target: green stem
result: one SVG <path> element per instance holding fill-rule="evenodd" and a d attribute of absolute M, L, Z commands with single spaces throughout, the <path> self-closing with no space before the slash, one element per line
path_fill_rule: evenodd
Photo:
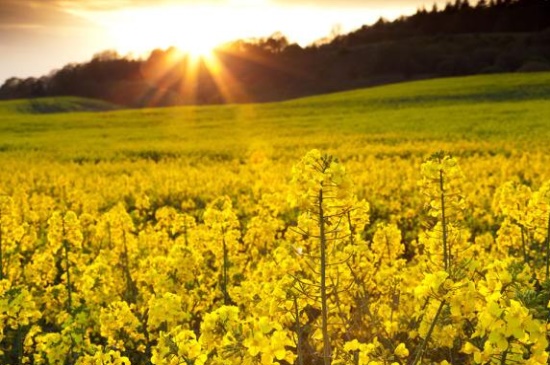
<path fill-rule="evenodd" d="M 507 357 L 508 353 L 508 349 L 504 351 L 501 357 L 500 365 L 506 365 Z"/>
<path fill-rule="evenodd" d="M 525 230 L 523 226 L 524 225 L 520 225 L 521 236 L 522 244 L 522 248 L 524 259 L 524 263 L 525 261 L 526 265 L 530 266 L 529 263 L 529 259 L 527 250 L 526 246 L 525 237 Z"/>
<path fill-rule="evenodd" d="M 2 226 L 1 222 L 2 218 L 2 213 L 0 210 L 0 280 L 2 280 L 4 279 L 3 268 L 3 257 L 2 236 Z"/>
<path fill-rule="evenodd" d="M 62 240 L 64 255 L 66 266 L 66 273 L 67 279 L 66 286 L 68 295 L 67 310 L 71 317 L 73 316 L 72 296 L 71 283 L 70 269 L 69 254 L 69 243 L 66 237 L 65 223 L 63 218 L 62 234 L 63 232 Z M 74 352 L 75 342 L 72 332 L 69 332 L 69 336 L 71 341 L 71 346 L 70 344 L 69 352 L 67 355 L 69 362 L 73 359 L 74 355 L 73 350 Z"/>
<path fill-rule="evenodd" d="M 545 256 L 546 262 L 546 281 L 550 280 L 549 279 L 550 269 L 550 214 L 549 212 L 548 221 L 546 242 L 546 258 Z"/>
<path fill-rule="evenodd" d="M 440 181 L 441 201 L 441 218 L 442 224 L 443 256 L 445 272 L 449 270 L 450 259 L 448 254 L 447 235 L 447 226 L 445 210 L 445 196 L 444 183 L 443 170 L 440 170 L 440 176 L 439 183 Z"/>
<path fill-rule="evenodd" d="M 323 344 L 323 357 L 324 365 L 331 365 L 331 354 L 330 341 L 328 331 L 328 310 L 327 301 L 326 278 L 326 246 L 325 219 L 323 207 L 323 190 L 320 188 L 318 199 L 319 210 L 320 246 L 320 283 L 321 305 L 322 326 Z"/>
<path fill-rule="evenodd" d="M 293 298 L 294 302 L 295 315 L 296 321 L 297 343 L 297 353 L 298 365 L 303 365 L 303 346 L 302 331 L 300 323 L 300 317 L 298 303 L 297 298 L 294 294 Z"/>
<path fill-rule="evenodd" d="M 439 306 L 435 316 L 426 335 L 421 344 L 419 349 L 417 351 L 414 359 L 411 365 L 415 365 L 421 361 L 424 352 L 426 348 L 428 342 L 432 334 L 438 319 L 440 315 L 445 304 L 445 301 L 442 301 Z"/>
<path fill-rule="evenodd" d="M 16 343 L 17 363 L 18 365 L 22 365 L 23 363 L 23 333 L 22 329 L 20 325 L 18 325 L 17 330 Z"/>
<path fill-rule="evenodd" d="M 71 279 L 70 272 L 69 253 L 69 249 L 67 240 L 63 237 L 64 256 L 66 264 L 66 271 L 67 281 L 66 286 L 68 294 L 68 312 L 72 314 L 72 300 Z"/>
<path fill-rule="evenodd" d="M 353 246 L 355 243 L 354 236 L 355 232 L 355 228 L 352 223 L 351 218 L 351 213 L 349 210 L 347 213 L 348 226 L 350 230 L 350 244 Z"/>
<path fill-rule="evenodd" d="M 69 243 L 65 237 L 66 235 L 65 226 L 65 222 L 63 221 L 62 231 L 63 235 L 62 237 L 62 241 L 64 252 L 64 257 L 66 265 L 66 274 L 67 278 L 66 287 L 68 295 L 68 313 L 72 315 L 72 302 L 71 279 L 70 272 L 69 249 Z"/>
<path fill-rule="evenodd" d="M 137 288 L 135 283 L 132 277 L 130 269 L 129 256 L 127 245 L 126 235 L 126 231 L 123 231 L 123 249 L 124 249 L 122 257 L 123 263 L 123 268 L 126 279 L 126 295 L 128 303 L 137 303 Z"/>
<path fill-rule="evenodd" d="M 187 221 L 185 221 L 184 226 L 184 231 L 183 231 L 185 246 L 187 247 L 189 246 L 188 237 L 188 230 Z"/>
<path fill-rule="evenodd" d="M 229 266 L 228 257 L 228 252 L 227 245 L 225 239 L 225 233 L 224 236 L 222 240 L 223 246 L 223 267 L 222 286 L 222 290 L 224 298 L 224 305 L 229 305 L 230 303 L 228 292 L 228 264 Z"/>

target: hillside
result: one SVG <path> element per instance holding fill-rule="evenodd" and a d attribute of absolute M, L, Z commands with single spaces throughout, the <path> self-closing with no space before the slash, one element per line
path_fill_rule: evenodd
<path fill-rule="evenodd" d="M 195 106 L 71 113 L 43 114 L 13 114 L 15 102 L 1 102 L 0 140 L 4 141 L 0 147 L 3 151 L 36 152 L 43 156 L 49 155 L 77 161 L 123 159 L 149 159 L 157 161 L 165 158 L 201 156 L 207 159 L 232 159 L 246 154 L 257 145 L 268 145 L 279 156 L 313 147 L 327 147 L 338 148 L 346 143 L 386 146 L 389 151 L 399 150 L 401 143 L 415 142 L 415 153 L 427 153 L 431 150 L 445 148 L 466 153 L 471 148 L 478 149 L 480 144 L 464 145 L 465 141 L 492 141 L 506 150 L 513 150 L 516 145 L 528 140 L 528 148 L 544 147 L 550 137 L 550 107 L 547 101 L 550 96 L 550 73 L 477 76 L 420 81 L 370 88 L 274 103 L 195 107 Z M 59 98 L 61 105 L 51 107 L 61 109 L 67 101 Z M 456 146 L 453 141 L 462 141 Z"/>
<path fill-rule="evenodd" d="M 5 101 L 0 103 L 0 114 L 10 113 L 19 114 L 43 114 L 60 113 L 81 112 L 108 111 L 118 109 L 119 107 L 110 103 L 98 100 L 75 97 L 42 97 L 44 98 L 25 99 L 21 99 L 10 101 Z"/>

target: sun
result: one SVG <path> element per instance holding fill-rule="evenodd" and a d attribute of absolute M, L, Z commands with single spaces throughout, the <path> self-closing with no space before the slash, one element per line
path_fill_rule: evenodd
<path fill-rule="evenodd" d="M 155 50 L 163 50 L 164 58 L 157 64 L 153 62 L 150 69 L 145 66 L 144 72 L 150 72 L 152 78 L 167 83 L 169 89 L 161 88 L 155 91 L 155 95 L 146 95 L 150 99 L 161 98 L 166 90 L 177 90 L 182 103 L 194 104 L 199 96 L 200 87 L 205 81 L 217 89 L 220 97 L 228 103 L 251 99 L 246 90 L 225 66 L 222 52 L 216 52 L 216 48 L 220 47 L 238 38 L 236 33 L 249 17 L 246 13 L 235 11 L 224 11 L 214 6 L 194 5 L 192 6 L 160 6 L 145 8 L 122 9 L 115 12 L 103 13 L 101 17 L 102 24 L 109 32 L 115 50 L 122 54 L 132 54 L 146 59 Z M 165 77 L 173 72 L 180 73 L 181 77 Z"/>
<path fill-rule="evenodd" d="M 153 49 L 175 47 L 189 55 L 200 58 L 211 57 L 215 48 L 226 41 L 224 32 L 220 32 L 216 25 L 221 22 L 213 17 L 216 13 L 204 7 L 192 9 L 194 17 L 190 15 L 188 9 L 181 7 L 154 7 L 156 8 L 122 10 L 114 14 L 107 14 L 104 18 L 104 22 L 116 50 L 122 53 L 131 53 L 139 55 L 145 55 Z"/>
<path fill-rule="evenodd" d="M 214 56 L 214 52 L 217 47 L 221 44 L 221 41 L 214 39 L 210 38 L 207 36 L 203 36 L 201 37 L 196 37 L 185 39 L 174 43 L 174 46 L 180 50 L 181 52 L 190 56 L 193 58 L 206 59 L 210 59 Z"/>

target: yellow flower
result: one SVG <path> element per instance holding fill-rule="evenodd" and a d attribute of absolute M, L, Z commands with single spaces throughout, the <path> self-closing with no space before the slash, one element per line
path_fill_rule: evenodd
<path fill-rule="evenodd" d="M 401 358 L 405 358 L 409 356 L 409 351 L 404 343 L 401 343 L 395 348 L 394 353 L 395 355 Z"/>

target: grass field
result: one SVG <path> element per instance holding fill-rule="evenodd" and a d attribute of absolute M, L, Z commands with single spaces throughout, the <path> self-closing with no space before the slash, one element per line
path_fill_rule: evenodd
<path fill-rule="evenodd" d="M 494 148 L 513 149 L 518 143 L 525 147 L 543 147 L 550 136 L 550 105 L 547 101 L 550 95 L 550 73 L 534 73 L 445 79 L 407 83 L 268 104 L 169 108 L 109 111 L 114 107 L 105 103 L 72 98 L 44 99 L 0 103 L 0 149 L 5 152 L 38 152 L 42 157 L 49 156 L 62 159 L 116 159 L 150 154 L 153 158 L 210 154 L 221 154 L 231 158 L 237 158 L 255 145 L 269 145 L 276 154 L 289 155 L 289 149 L 295 151 L 295 157 L 314 146 L 335 149 L 350 143 L 380 145 L 390 149 L 403 142 L 423 143 L 426 152 L 441 147 L 459 152 L 465 147 L 462 143 L 479 144 L 477 149 L 489 141 Z"/>
<path fill-rule="evenodd" d="M 0 334 L 0 364 L 150 365 L 231 365 L 496 364 L 547 364 L 549 351 L 550 251 L 550 72 L 453 78 L 400 84 L 268 104 L 211 106 L 124 110 L 103 102 L 74 98 L 24 100 L 0 102 Z"/>

